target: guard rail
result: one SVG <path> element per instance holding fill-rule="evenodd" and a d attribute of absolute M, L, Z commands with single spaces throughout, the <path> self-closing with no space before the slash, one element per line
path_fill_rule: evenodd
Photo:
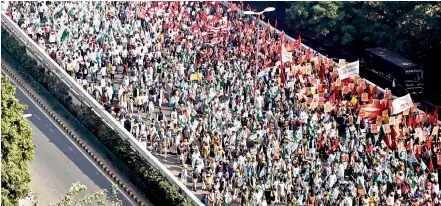
<path fill-rule="evenodd" d="M 26 51 L 31 54 L 31 56 L 46 68 L 55 74 L 65 84 L 69 87 L 70 91 L 82 104 L 91 108 L 94 113 L 104 121 L 109 127 L 117 132 L 121 138 L 127 139 L 134 150 L 135 150 L 166 178 L 170 183 L 178 186 L 184 194 L 186 199 L 199 205 L 203 205 L 201 201 L 175 176 L 154 156 L 145 148 L 140 143 L 140 142 L 120 124 L 115 119 L 111 114 L 107 112 L 103 106 L 101 105 L 93 98 L 70 76 L 39 46 L 12 21 L 7 15 L 2 12 L 1 15 L 1 24 L 6 29 L 19 41 L 26 46 Z"/>

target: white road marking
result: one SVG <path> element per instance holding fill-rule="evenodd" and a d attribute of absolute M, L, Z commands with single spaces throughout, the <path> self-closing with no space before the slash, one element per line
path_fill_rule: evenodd
<path fill-rule="evenodd" d="M 72 152 L 74 150 L 69 146 L 69 148 Z"/>
<path fill-rule="evenodd" d="M 42 114 L 66 137 L 80 152 L 87 159 L 110 183 L 115 184 L 96 164 L 90 158 L 78 145 L 74 143 L 72 139 L 70 139 L 64 131 L 60 128 L 57 125 L 39 106 L 21 87 L 20 85 L 16 83 L 16 81 L 12 78 L 5 71 L 5 73 L 18 89 L 27 97 Z M 133 204 L 131 205 L 137 205 L 135 201 L 132 199 L 124 192 L 123 192 L 119 186 L 117 186 L 118 191 L 129 201 Z"/>
<path fill-rule="evenodd" d="M 51 129 L 48 129 L 52 132 L 55 132 Z"/>
<path fill-rule="evenodd" d="M 38 120 L 42 120 L 35 114 L 32 115 L 35 116 Z"/>

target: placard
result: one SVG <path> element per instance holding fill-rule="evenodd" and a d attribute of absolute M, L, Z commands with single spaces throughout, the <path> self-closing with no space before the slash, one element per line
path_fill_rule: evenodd
<path fill-rule="evenodd" d="M 339 59 L 339 62 L 338 63 L 340 67 L 344 66 L 346 64 L 346 60 L 344 59 Z"/>
<path fill-rule="evenodd" d="M 308 79 L 311 84 L 312 85 L 316 85 L 316 79 L 313 77 L 308 77 Z"/>
<path fill-rule="evenodd" d="M 326 113 L 330 113 L 332 108 L 332 105 L 328 102 L 326 102 L 324 106 L 324 109 Z"/>
<path fill-rule="evenodd" d="M 348 93 L 349 93 L 349 87 L 347 86 L 343 86 L 342 90 L 342 94 L 344 94 L 344 95 Z"/>
<path fill-rule="evenodd" d="M 352 76 L 355 76 L 359 74 L 359 61 L 355 61 L 357 62 L 350 63 L 343 66 L 339 68 L 338 69 L 339 76 L 341 80 L 348 78 Z"/>
<path fill-rule="evenodd" d="M 389 124 L 384 124 L 383 126 L 383 130 L 385 134 L 389 134 L 391 131 L 391 129 Z"/>
<path fill-rule="evenodd" d="M 318 92 L 322 92 L 324 87 L 323 84 L 318 84 Z"/>
<path fill-rule="evenodd" d="M 417 106 L 418 105 L 414 104 L 411 109 L 412 113 L 418 112 L 417 111 Z"/>
<path fill-rule="evenodd" d="M 438 135 L 439 130 L 439 126 L 435 126 L 432 131 L 432 135 Z"/>
<path fill-rule="evenodd" d="M 393 110 L 393 114 L 397 114 L 406 110 L 410 108 L 414 105 L 410 96 L 410 94 L 407 94 L 407 95 L 400 97 L 394 100 L 393 100 L 392 104 Z"/>
<path fill-rule="evenodd" d="M 320 97 L 319 100 L 319 105 L 324 105 L 325 101 L 325 98 L 324 97 Z"/>
<path fill-rule="evenodd" d="M 378 126 L 376 124 L 372 124 L 371 127 L 371 133 L 378 133 Z"/>
<path fill-rule="evenodd" d="M 333 62 L 334 63 L 332 59 L 327 59 L 327 61 L 328 67 L 333 66 Z"/>
<path fill-rule="evenodd" d="M 366 89 L 366 82 L 364 80 L 360 80 L 360 86 L 364 89 L 362 90 Z"/>
<path fill-rule="evenodd" d="M 409 116 L 409 110 L 411 109 L 405 109 L 407 110 L 403 111 L 403 115 L 407 116 L 408 114 Z"/>
<path fill-rule="evenodd" d="M 368 94 L 366 93 L 362 93 L 361 97 L 362 96 L 361 98 L 363 102 L 368 102 L 369 101 L 368 96 Z"/>
<path fill-rule="evenodd" d="M 381 116 L 377 116 L 376 120 L 376 124 L 379 125 L 381 125 L 383 121 L 383 118 Z"/>

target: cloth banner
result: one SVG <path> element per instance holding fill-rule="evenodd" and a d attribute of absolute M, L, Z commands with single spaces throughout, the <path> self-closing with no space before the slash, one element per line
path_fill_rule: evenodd
<path fill-rule="evenodd" d="M 393 114 L 396 114 L 404 111 L 412 107 L 413 105 L 413 103 L 410 94 L 407 94 L 407 95 L 400 97 L 394 100 L 393 100 L 392 104 L 393 108 Z"/>
<path fill-rule="evenodd" d="M 338 72 L 340 79 L 341 80 L 345 79 L 349 77 L 354 76 L 359 74 L 359 61 L 358 61 L 351 63 L 347 64 L 342 67 L 338 68 Z"/>
<path fill-rule="evenodd" d="M 360 106 L 360 112 L 359 114 L 361 118 L 376 118 L 377 116 L 382 114 L 382 105 L 380 104 L 368 104 Z"/>

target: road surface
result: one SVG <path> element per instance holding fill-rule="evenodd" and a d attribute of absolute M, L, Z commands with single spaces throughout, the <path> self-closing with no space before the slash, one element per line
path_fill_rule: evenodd
<path fill-rule="evenodd" d="M 78 181 L 88 188 L 87 192 L 82 192 L 79 196 L 95 192 L 101 189 L 106 189 L 110 194 L 110 189 L 113 181 L 103 173 L 100 169 L 73 141 L 37 105 L 20 87 L 17 87 L 15 96 L 19 99 L 20 103 L 28 105 L 28 109 L 24 113 L 33 115 L 27 119 L 34 134 L 33 143 L 36 145 L 34 159 L 30 164 L 29 168 L 32 178 L 31 186 L 34 193 L 36 193 L 37 199 L 40 205 L 47 205 L 56 203 L 61 200 L 72 184 Z M 125 192 L 118 188 L 118 197 L 123 203 L 123 205 L 137 205 Z M 13 85 L 17 85 L 13 80 Z"/>

